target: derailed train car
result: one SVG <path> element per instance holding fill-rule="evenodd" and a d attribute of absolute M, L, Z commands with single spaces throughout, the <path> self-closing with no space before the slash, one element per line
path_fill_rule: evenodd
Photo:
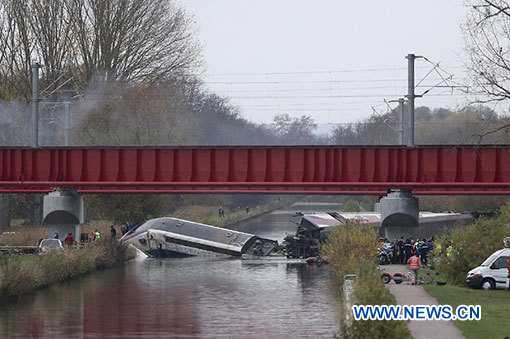
<path fill-rule="evenodd" d="M 154 257 L 166 257 L 170 258 L 203 255 L 208 256 L 219 255 L 239 257 L 243 255 L 256 256 L 268 256 L 278 245 L 277 241 L 263 238 L 250 234 L 171 217 L 163 217 L 149 220 L 131 232 L 122 237 L 121 241 L 132 245 L 149 256 Z"/>
<path fill-rule="evenodd" d="M 351 222 L 367 224 L 376 227 L 381 227 L 381 213 L 377 212 L 332 212 L 304 213 L 297 212 L 296 216 L 301 218 L 295 235 L 286 237 L 283 244 L 288 258 L 301 258 L 316 257 L 320 255 L 319 250 L 321 245 L 326 239 L 332 230 L 336 228 Z M 452 212 L 436 213 L 423 211 L 419 215 L 419 226 L 427 226 L 426 229 L 437 230 L 443 227 L 473 219 L 472 213 L 456 213 Z"/>
<path fill-rule="evenodd" d="M 380 221 L 380 216 L 376 213 L 347 213 L 329 212 L 307 213 L 305 214 L 298 212 L 295 217 L 301 217 L 296 234 L 292 236 L 287 236 L 284 240 L 285 251 L 288 258 L 301 258 L 316 257 L 320 256 L 320 246 L 326 240 L 330 233 L 336 228 L 346 224 L 348 222 L 354 222 L 370 224 L 376 226 Z"/>
<path fill-rule="evenodd" d="M 318 213 L 310 214 L 296 213 L 296 216 L 300 216 L 301 218 L 295 235 L 289 235 L 284 239 L 285 251 L 288 258 L 299 258 L 316 257 L 320 255 L 319 251 L 321 244 L 325 241 L 331 230 L 342 225 L 343 223 L 338 214 L 333 212 L 334 213 Z"/>

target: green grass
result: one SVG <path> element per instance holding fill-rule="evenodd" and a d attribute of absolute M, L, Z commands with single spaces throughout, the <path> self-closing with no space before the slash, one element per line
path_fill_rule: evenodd
<path fill-rule="evenodd" d="M 220 227 L 224 227 L 250 218 L 285 206 L 288 203 L 284 201 L 275 201 L 270 203 L 250 208 L 248 213 L 243 209 L 238 211 L 230 212 L 226 212 L 224 217 L 220 218 L 217 214 L 210 215 L 200 219 L 197 221 L 205 224 L 212 225 Z"/>
<path fill-rule="evenodd" d="M 13 228 L 24 226 L 28 224 L 29 220 L 27 219 L 12 219 L 11 218 L 10 227 Z"/>
<path fill-rule="evenodd" d="M 508 321 L 510 312 L 510 291 L 498 290 L 487 291 L 481 290 L 475 290 L 463 287 L 449 286 L 423 285 L 426 291 L 438 300 L 439 304 L 445 304 L 450 305 L 455 309 L 459 305 L 480 305 L 482 314 L 480 321 L 455 321 L 455 325 L 460 329 L 466 338 L 505 338 L 510 336 L 510 321 Z"/>

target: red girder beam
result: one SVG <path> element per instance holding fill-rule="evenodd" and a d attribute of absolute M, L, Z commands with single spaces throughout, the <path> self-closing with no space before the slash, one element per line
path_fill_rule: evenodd
<path fill-rule="evenodd" d="M 30 192 L 39 193 L 51 191 L 52 187 L 75 187 L 82 193 L 200 193 L 305 194 L 361 194 L 382 195 L 390 188 L 411 188 L 414 194 L 442 194 L 457 195 L 464 194 L 505 195 L 510 194 L 510 145 L 496 145 L 480 146 L 464 145 L 460 146 L 419 146 L 411 148 L 402 146 L 263 146 L 177 147 L 117 147 L 67 148 L 0 148 L 0 193 Z"/>

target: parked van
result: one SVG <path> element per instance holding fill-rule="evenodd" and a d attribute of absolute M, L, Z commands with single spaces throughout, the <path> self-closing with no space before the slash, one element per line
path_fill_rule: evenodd
<path fill-rule="evenodd" d="M 507 279 L 509 272 L 509 264 L 508 262 L 510 254 L 510 248 L 505 248 L 495 252 L 480 265 L 480 266 L 473 269 L 468 272 L 466 280 L 468 286 L 472 288 L 481 288 L 486 290 L 498 288 L 506 288 L 508 283 Z"/>

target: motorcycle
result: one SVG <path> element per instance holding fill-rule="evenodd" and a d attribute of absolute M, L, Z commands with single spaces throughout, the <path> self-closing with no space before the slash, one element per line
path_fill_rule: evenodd
<path fill-rule="evenodd" d="M 384 244 L 382 248 L 379 255 L 379 261 L 380 265 L 383 265 L 390 264 L 393 257 L 393 250 L 390 244 Z"/>

